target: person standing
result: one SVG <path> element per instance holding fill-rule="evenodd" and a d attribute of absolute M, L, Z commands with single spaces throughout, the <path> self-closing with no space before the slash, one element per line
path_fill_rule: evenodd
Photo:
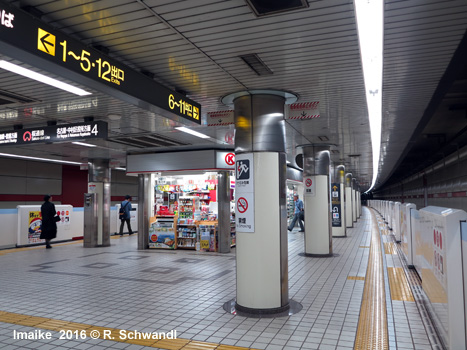
<path fill-rule="evenodd" d="M 128 229 L 129 235 L 133 234 L 131 227 L 130 219 L 131 221 L 131 215 L 130 213 L 132 209 L 131 202 L 131 196 L 127 195 L 126 194 L 124 202 L 123 200 L 121 204 L 121 209 L 123 209 L 123 213 L 120 217 L 121 221 L 120 230 L 119 232 L 120 236 L 123 236 L 123 230 L 125 222 L 127 223 L 127 227 Z"/>
<path fill-rule="evenodd" d="M 294 194 L 295 209 L 294 210 L 294 216 L 290 226 L 288 228 L 289 231 L 292 231 L 298 219 L 301 230 L 298 232 L 304 232 L 304 227 L 303 223 L 301 219 L 301 215 L 304 209 L 304 206 L 302 200 L 300 200 L 298 194 Z"/>
<path fill-rule="evenodd" d="M 41 207 L 41 214 L 42 218 L 41 231 L 40 239 L 45 239 L 46 243 L 46 248 L 49 249 L 53 247 L 50 244 L 51 239 L 56 238 L 57 232 L 57 226 L 56 222 L 60 220 L 60 218 L 57 214 L 55 206 L 52 202 L 52 197 L 49 195 L 44 195 L 44 202 Z"/>

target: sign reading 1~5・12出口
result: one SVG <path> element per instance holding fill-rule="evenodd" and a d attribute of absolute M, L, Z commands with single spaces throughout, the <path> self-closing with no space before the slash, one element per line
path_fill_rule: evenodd
<path fill-rule="evenodd" d="M 179 93 L 169 89 L 146 76 L 94 49 L 56 30 L 21 10 L 0 1 L 0 53 L 36 67 L 49 71 L 131 103 L 141 106 L 145 104 L 151 105 L 197 123 L 201 125 L 201 105 Z"/>

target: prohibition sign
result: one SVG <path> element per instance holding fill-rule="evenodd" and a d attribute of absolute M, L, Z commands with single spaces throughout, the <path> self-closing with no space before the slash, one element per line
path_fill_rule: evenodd
<path fill-rule="evenodd" d="M 239 212 L 241 213 L 245 213 L 248 208 L 248 203 L 247 201 L 244 197 L 240 197 L 237 202 L 237 207 Z"/>
<path fill-rule="evenodd" d="M 235 164 L 235 154 L 233 153 L 228 153 L 225 157 L 225 162 L 229 165 L 231 166 Z"/>
<path fill-rule="evenodd" d="M 312 181 L 309 177 L 306 181 L 306 186 L 309 187 L 312 185 Z"/>

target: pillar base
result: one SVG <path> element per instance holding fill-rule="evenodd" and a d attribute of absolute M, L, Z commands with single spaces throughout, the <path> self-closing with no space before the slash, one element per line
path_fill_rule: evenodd
<path fill-rule="evenodd" d="M 297 313 L 301 311 L 303 307 L 301 304 L 293 300 L 289 300 L 289 303 L 285 306 L 277 308 L 267 309 L 255 309 L 241 306 L 237 304 L 235 299 L 233 299 L 223 304 L 223 309 L 227 312 L 236 315 L 244 317 L 257 318 L 271 318 L 289 316 Z"/>
<path fill-rule="evenodd" d="M 297 254 L 300 256 L 307 257 L 321 258 L 334 257 L 339 255 L 331 253 L 329 254 L 316 254 L 302 253 Z"/>
<path fill-rule="evenodd" d="M 332 238 L 347 238 L 347 235 L 343 236 L 332 236 Z"/>

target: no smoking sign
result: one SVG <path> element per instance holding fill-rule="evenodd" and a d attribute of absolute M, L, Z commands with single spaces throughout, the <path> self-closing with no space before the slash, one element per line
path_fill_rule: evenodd
<path fill-rule="evenodd" d="M 240 197 L 237 202 L 238 211 L 241 213 L 245 213 L 247 211 L 248 207 L 248 202 L 245 198 L 241 197 Z"/>
<path fill-rule="evenodd" d="M 243 193 L 236 201 L 236 228 L 237 232 L 242 232 L 253 233 L 255 225 L 254 206 L 254 194 L 247 193 Z"/>
<path fill-rule="evenodd" d="M 311 196 L 313 197 L 316 195 L 315 182 L 313 178 L 311 177 L 304 177 L 304 179 L 303 179 L 305 187 L 304 196 L 309 197 L 307 196 Z"/>

